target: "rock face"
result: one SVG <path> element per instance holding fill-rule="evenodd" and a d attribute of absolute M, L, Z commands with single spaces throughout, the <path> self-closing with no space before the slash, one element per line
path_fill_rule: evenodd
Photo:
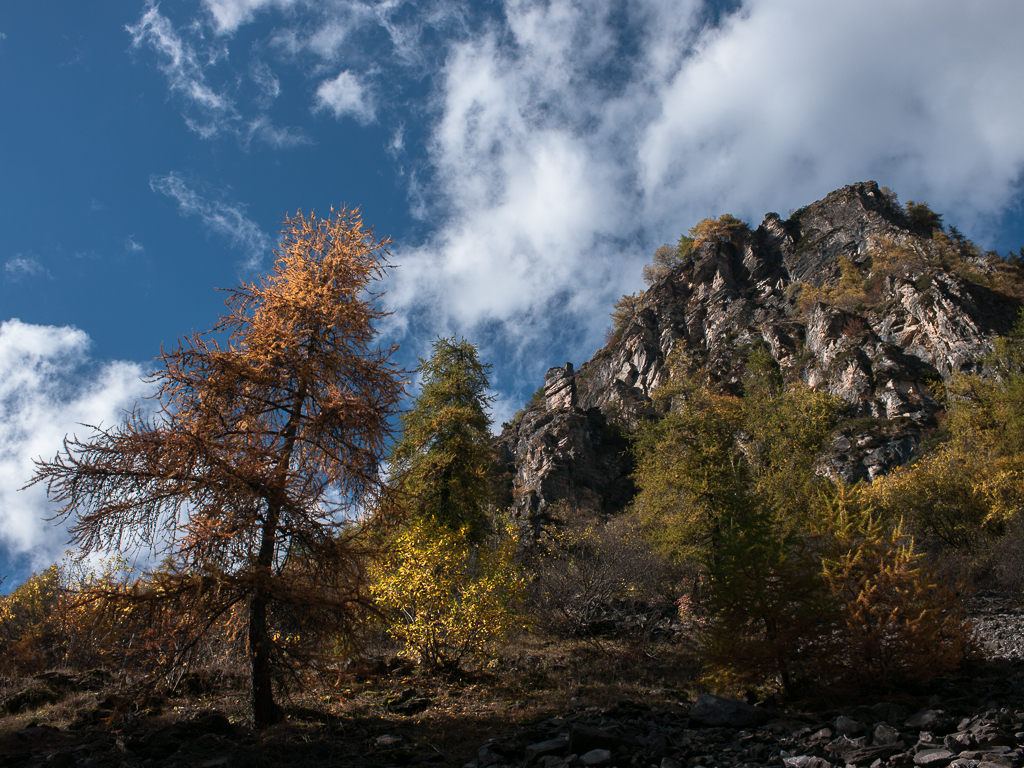
<path fill-rule="evenodd" d="M 508 469 L 510 504 L 522 519 L 538 526 L 559 501 L 597 512 L 615 512 L 631 499 L 630 464 L 623 435 L 645 417 L 658 417 L 651 396 L 663 379 L 666 360 L 680 345 L 722 388 L 739 393 L 743 362 L 752 345 L 764 344 L 787 377 L 846 400 L 853 425 L 839 431 L 821 463 L 822 472 L 845 481 L 873 480 L 908 460 L 925 435 L 935 428 L 940 406 L 933 394 L 934 386 L 958 373 L 979 370 L 997 335 L 1010 331 L 1020 305 L 991 287 L 994 265 L 952 237 L 935 238 L 908 219 L 902 208 L 872 181 L 845 187 L 794 213 L 787 221 L 770 212 L 755 230 L 734 231 L 727 236 L 697 244 L 691 259 L 660 279 L 642 295 L 636 311 L 607 345 L 576 371 L 571 364 L 548 371 L 543 398 L 531 406 L 497 438 L 497 448 Z"/>
<path fill-rule="evenodd" d="M 600 408 L 592 407 L 585 410 L 577 406 L 576 381 L 571 363 L 561 368 L 552 368 L 546 375 L 543 401 L 526 411 L 518 423 L 504 431 L 498 442 L 499 455 L 511 478 L 510 492 L 520 518 L 534 531 L 548 521 L 556 503 L 563 502 L 593 510 L 612 512 L 622 508 L 633 494 L 626 440 L 621 429 L 610 421 Z"/>

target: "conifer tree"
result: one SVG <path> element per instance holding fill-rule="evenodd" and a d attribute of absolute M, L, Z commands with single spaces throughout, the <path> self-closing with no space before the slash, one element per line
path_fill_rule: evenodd
<path fill-rule="evenodd" d="M 367 509 L 379 509 L 384 488 L 379 470 L 391 432 L 389 422 L 404 392 L 401 374 L 389 360 L 395 348 L 377 348 L 374 324 L 385 315 L 371 289 L 387 269 L 387 240 L 376 240 L 357 212 L 344 209 L 324 219 L 300 214 L 286 219 L 272 275 L 228 291 L 227 312 L 209 333 L 194 333 L 158 358 L 162 366 L 151 378 L 159 384 L 160 412 L 151 420 L 136 409 L 113 428 L 96 428 L 87 440 L 70 437 L 54 460 L 39 462 L 33 483 L 44 482 L 51 498 L 63 505 L 62 516 L 72 520 L 71 533 L 84 551 L 102 551 L 132 545 L 163 546 L 169 559 L 131 589 L 107 591 L 103 598 L 143 614 L 159 629 L 152 640 L 171 663 L 178 663 L 223 620 L 235 616 L 247 645 L 251 669 L 253 718 L 259 729 L 281 718 L 273 693 L 274 668 L 317 663 L 357 620 L 362 606 L 370 603 L 364 584 L 367 538 L 353 522 Z"/>
<path fill-rule="evenodd" d="M 492 399 L 487 396 L 489 366 L 480 362 L 475 345 L 455 337 L 436 339 L 430 359 L 421 360 L 422 389 L 410 410 L 401 417 L 402 433 L 391 454 L 391 476 L 396 502 L 408 511 L 409 521 L 389 543 L 372 588 L 381 608 L 393 619 L 388 631 L 405 644 L 406 652 L 434 669 L 456 670 L 464 658 L 482 656 L 491 642 L 502 639 L 515 627 L 525 582 L 515 558 L 516 539 L 510 525 L 494 524 L 491 476 L 494 462 L 487 408 Z"/>
<path fill-rule="evenodd" d="M 479 540 L 486 530 L 487 510 L 494 497 L 490 477 L 494 462 L 490 432 L 491 419 L 485 410 L 492 400 L 486 393 L 489 387 L 488 376 L 491 366 L 480 362 L 476 347 L 463 338 L 437 338 L 429 360 L 420 359 L 419 372 L 422 376 L 422 389 L 411 410 L 401 416 L 402 433 L 391 454 L 392 477 L 413 517 L 445 526 L 454 531 L 465 529 L 470 540 Z"/>

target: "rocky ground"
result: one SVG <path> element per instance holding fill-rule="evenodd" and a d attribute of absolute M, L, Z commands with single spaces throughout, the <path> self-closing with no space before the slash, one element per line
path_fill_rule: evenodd
<path fill-rule="evenodd" d="M 815 712 L 759 706 L 703 695 L 694 703 L 670 707 L 621 701 L 611 706 L 586 706 L 586 701 L 572 700 L 564 711 L 529 724 L 491 722 L 491 738 L 469 714 L 430 712 L 431 703 L 411 688 L 395 696 L 389 707 L 390 717 L 330 717 L 311 711 L 293 711 L 289 723 L 259 734 L 214 710 L 170 711 L 158 716 L 115 715 L 110 700 L 82 700 L 81 712 L 64 728 L 22 717 L 0 721 L 0 768 L 19 766 L 209 768 L 295 766 L 387 766 L 448 765 L 469 768 L 733 768 L 827 768 L 835 766 L 946 768 L 1024 768 L 1024 608 L 982 596 L 973 603 L 986 660 L 971 663 L 959 676 L 935 679 L 924 688 L 857 705 L 834 702 L 832 710 Z M 59 687 L 61 679 L 50 680 L 50 687 Z M 3 706 L 17 707 L 9 698 Z"/>

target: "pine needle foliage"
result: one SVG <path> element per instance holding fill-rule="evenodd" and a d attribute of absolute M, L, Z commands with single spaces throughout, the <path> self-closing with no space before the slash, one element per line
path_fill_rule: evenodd
<path fill-rule="evenodd" d="M 823 545 L 821 573 L 839 613 L 838 627 L 833 636 L 836 647 L 829 657 L 831 669 L 826 672 L 833 683 L 862 690 L 920 680 L 954 671 L 974 648 L 973 633 L 956 590 L 942 580 L 922 555 L 914 551 L 913 541 L 904 534 L 902 519 L 891 523 L 883 520 L 864 500 L 859 488 L 837 486 L 830 497 L 823 497 L 819 510 L 819 532 Z"/>
<path fill-rule="evenodd" d="M 631 506 L 662 550 L 682 562 L 706 560 L 714 550 L 714 539 L 723 517 L 741 507 L 747 476 L 747 468 L 735 443 L 735 436 L 742 426 L 742 404 L 739 398 L 706 387 L 700 376 L 687 370 L 686 362 L 678 354 L 669 362 L 670 378 L 656 393 L 656 402 L 667 410 L 663 418 L 642 423 L 632 445 L 637 467 L 634 474 L 638 490 Z"/>
<path fill-rule="evenodd" d="M 453 337 L 436 339 L 430 359 L 420 361 L 422 388 L 411 409 L 401 416 L 402 432 L 392 451 L 390 460 L 392 483 L 401 495 L 401 502 L 413 518 L 446 527 L 455 533 L 465 529 L 471 540 L 479 541 L 486 531 L 488 513 L 494 494 L 490 477 L 494 464 L 490 432 L 491 419 L 486 411 L 493 399 L 488 395 L 490 364 L 480 363 L 477 348 L 466 340 Z"/>
<path fill-rule="evenodd" d="M 624 294 L 615 303 L 611 318 L 613 322 L 612 328 L 606 336 L 606 345 L 616 343 L 629 324 L 640 312 L 644 295 L 643 291 L 630 294 Z"/>
<path fill-rule="evenodd" d="M 154 636 L 168 666 L 180 664 L 229 616 L 242 616 L 251 670 L 253 718 L 257 727 L 269 726 L 282 716 L 272 691 L 275 670 L 326 663 L 337 637 L 352 631 L 370 602 L 365 586 L 367 538 L 354 522 L 368 509 L 384 509 L 380 467 L 391 433 L 389 422 L 405 390 L 400 371 L 389 361 L 394 349 L 376 347 L 375 323 L 386 315 L 372 289 L 387 269 L 387 240 L 376 240 L 357 212 L 343 209 L 323 218 L 301 214 L 286 219 L 271 275 L 227 291 L 227 311 L 209 333 L 192 333 L 158 358 L 161 366 L 151 377 L 159 386 L 160 412 L 152 419 L 134 410 L 116 427 L 95 429 L 87 440 L 70 437 L 54 460 L 38 462 L 33 483 L 42 483 L 72 523 L 71 534 L 85 552 L 153 545 L 168 554 L 167 566 L 125 589 L 108 589 L 99 595 L 112 604 L 126 605 L 162 633 Z"/>
<path fill-rule="evenodd" d="M 702 220 L 689 230 L 689 237 L 692 241 L 692 250 L 698 250 L 707 244 L 719 242 L 731 242 L 732 238 L 743 232 L 750 231 L 744 222 L 730 214 L 723 214 L 716 219 L 708 218 Z"/>
<path fill-rule="evenodd" d="M 1024 513 L 1024 455 L 1020 452 L 1024 441 L 1024 339 L 1012 333 L 995 342 L 995 351 L 986 360 L 987 375 L 958 375 L 948 386 L 947 417 L 942 441 L 914 463 L 900 468 L 874 483 L 866 492 L 873 504 L 890 519 L 905 515 L 915 533 L 925 538 L 934 549 L 976 553 L 1003 534 L 1008 523 Z"/>

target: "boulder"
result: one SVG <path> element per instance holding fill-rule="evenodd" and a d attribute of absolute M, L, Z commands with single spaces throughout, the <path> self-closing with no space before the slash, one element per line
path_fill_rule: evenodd
<path fill-rule="evenodd" d="M 688 713 L 690 720 L 696 723 L 709 726 L 724 726 L 736 728 L 743 728 L 759 725 L 768 721 L 771 717 L 764 710 L 741 701 L 724 698 L 704 693 L 697 700 Z"/>

